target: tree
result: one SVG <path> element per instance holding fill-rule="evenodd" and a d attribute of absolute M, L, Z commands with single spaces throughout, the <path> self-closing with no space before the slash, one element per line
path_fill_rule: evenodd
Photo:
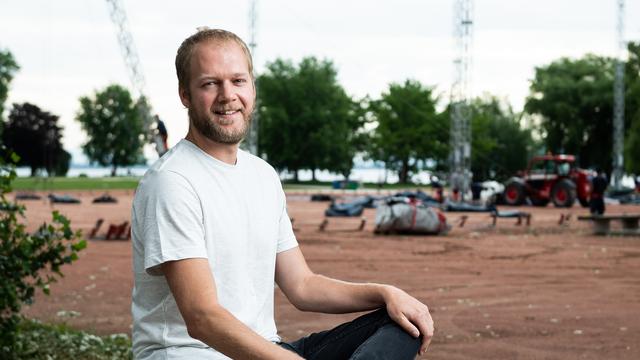
<path fill-rule="evenodd" d="M 80 97 L 80 103 L 81 107 L 76 117 L 89 139 L 82 147 L 84 152 L 92 163 L 97 163 L 102 166 L 111 166 L 111 176 L 115 176 L 118 167 L 135 165 L 145 162 L 142 151 L 147 136 L 141 109 L 149 112 L 149 107 L 143 97 L 135 105 L 128 90 L 119 85 L 110 85 L 101 91 L 97 91 L 93 97 Z"/>
<path fill-rule="evenodd" d="M 19 67 L 12 55 L 11 52 L 7 51 L 0 50 L 0 123 L 4 122 L 3 114 L 4 112 L 4 104 L 8 96 L 9 85 L 16 71 L 19 70 Z"/>
<path fill-rule="evenodd" d="M 385 162 L 387 168 L 398 171 L 400 183 L 407 183 L 411 172 L 417 170 L 418 163 L 427 159 L 439 164 L 445 163 L 447 155 L 449 136 L 448 118 L 442 114 L 437 114 L 436 107 L 437 99 L 433 94 L 433 89 L 424 86 L 416 81 L 406 80 L 404 84 L 390 84 L 388 91 L 382 94 L 380 99 L 371 102 L 370 107 L 377 126 L 372 133 L 368 157 Z"/>
<path fill-rule="evenodd" d="M 352 160 L 359 142 L 358 130 L 362 125 L 362 113 L 357 105 L 337 82 L 337 71 L 329 60 L 320 61 L 313 57 L 306 57 L 295 67 L 291 62 L 279 59 L 267 65 L 267 71 L 259 77 L 259 152 L 265 155 L 275 168 L 293 171 L 297 181 L 297 174 L 299 169 L 311 169 L 315 181 L 315 169 L 323 169 L 348 175 L 352 166 Z"/>
<path fill-rule="evenodd" d="M 525 168 L 534 145 L 530 129 L 522 129 L 517 117 L 510 106 L 501 103 L 499 99 L 489 96 L 474 99 L 471 103 L 472 150 L 471 169 L 475 180 L 494 178 L 504 180 L 514 175 L 517 171 Z"/>
<path fill-rule="evenodd" d="M 531 94 L 526 100 L 525 109 L 528 113 L 541 116 L 541 126 L 544 142 L 549 151 L 556 153 L 570 153 L 578 156 L 580 166 L 587 167 L 592 166 L 599 167 L 610 173 L 612 168 L 612 151 L 613 85 L 615 62 L 610 58 L 596 56 L 591 54 L 576 60 L 562 58 L 546 66 L 536 68 L 536 73 L 530 87 Z"/>
<path fill-rule="evenodd" d="M 24 207 L 8 200 L 5 195 L 11 191 L 11 183 L 16 177 L 14 163 L 18 160 L 16 155 L 7 152 L 4 148 L 0 148 L 0 269 L 3 279 L 0 283 L 0 340 L 0 359 L 16 359 L 15 338 L 20 311 L 23 303 L 32 303 L 37 288 L 42 289 L 45 294 L 49 294 L 49 285 L 62 275 L 60 269 L 62 265 L 69 264 L 78 259 L 77 253 L 86 247 L 86 241 L 82 239 L 80 232 L 73 232 L 68 219 L 56 211 L 51 214 L 53 218 L 51 224 L 42 224 L 35 233 L 27 232 L 25 225 L 20 221 L 24 216 Z"/>
<path fill-rule="evenodd" d="M 636 174 L 640 174 L 640 82 L 640 42 L 630 42 L 628 45 L 628 52 L 629 56 L 625 69 L 626 96 L 625 117 L 629 125 L 629 129 L 626 133 L 625 146 L 625 167 L 628 172 Z"/>
<path fill-rule="evenodd" d="M 48 112 L 41 110 L 38 106 L 28 103 L 14 104 L 9 116 L 2 135 L 3 143 L 18 154 L 20 158 L 19 165 L 31 167 L 31 176 L 35 176 L 41 168 L 46 170 L 49 175 L 65 176 L 68 170 L 71 157 L 69 153 L 64 150 L 61 142 L 62 136 L 62 128 L 57 125 L 59 117 Z"/>

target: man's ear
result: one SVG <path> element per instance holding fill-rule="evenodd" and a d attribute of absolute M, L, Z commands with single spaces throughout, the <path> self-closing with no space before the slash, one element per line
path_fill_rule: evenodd
<path fill-rule="evenodd" d="M 179 86 L 179 96 L 182 103 L 186 108 L 189 108 L 190 106 L 190 95 L 188 89 L 184 88 L 181 86 Z"/>

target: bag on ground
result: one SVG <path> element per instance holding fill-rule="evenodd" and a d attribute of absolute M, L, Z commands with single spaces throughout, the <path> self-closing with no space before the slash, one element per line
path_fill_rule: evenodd
<path fill-rule="evenodd" d="M 376 218 L 376 232 L 381 233 L 394 233 L 437 234 L 446 233 L 450 228 L 446 222 L 446 218 L 440 210 L 436 208 L 427 206 L 418 202 L 405 199 L 392 199 L 381 204 L 377 207 Z"/>

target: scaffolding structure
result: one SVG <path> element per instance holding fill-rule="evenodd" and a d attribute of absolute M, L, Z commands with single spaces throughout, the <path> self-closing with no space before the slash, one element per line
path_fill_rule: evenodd
<path fill-rule="evenodd" d="M 151 117 L 149 100 L 145 95 L 145 89 L 146 83 L 134 41 L 130 31 L 126 14 L 123 6 L 119 0 L 106 0 L 109 6 L 110 16 L 112 21 L 116 27 L 119 46 L 127 69 L 132 86 L 138 98 L 142 98 L 146 100 L 146 106 L 138 106 L 138 110 L 144 122 L 144 127 L 149 133 L 150 138 L 156 146 L 156 150 L 160 156 L 167 151 L 166 141 L 162 139 L 162 136 L 157 129 L 161 126 Z"/>
<path fill-rule="evenodd" d="M 613 126 L 613 131 L 612 182 L 615 189 L 621 188 L 621 182 L 624 171 L 624 121 L 625 101 L 624 70 L 626 58 L 626 49 L 627 45 L 624 36 L 625 0 L 617 0 L 617 36 L 618 52 L 616 58 L 614 85 L 614 103 Z"/>
<path fill-rule="evenodd" d="M 123 6 L 119 0 L 106 0 L 109 6 L 111 20 L 116 27 L 119 46 L 129 74 L 129 78 L 137 96 L 144 96 L 144 90 L 146 83 L 138 55 L 133 38 L 129 29 L 127 17 Z"/>
<path fill-rule="evenodd" d="M 259 109 L 258 99 L 256 95 L 256 99 L 254 106 L 254 111 L 252 115 L 252 119 L 246 141 L 249 152 L 259 157 L 258 149 L 259 113 L 258 109 Z M 253 59 L 255 59 L 257 43 L 256 35 L 257 31 L 257 0 L 251 0 L 249 11 L 249 23 L 250 27 L 249 31 L 250 35 L 250 41 L 248 45 Z M 255 79 L 254 84 L 256 88 L 256 93 L 257 95 L 257 79 Z M 254 76 L 256 76 L 255 63 L 254 61 Z"/>
<path fill-rule="evenodd" d="M 454 34 L 456 50 L 456 57 L 454 61 L 454 80 L 451 91 L 450 148 L 449 160 L 450 164 L 450 186 L 453 191 L 457 190 L 460 195 L 460 201 L 464 199 L 469 190 L 472 176 L 471 169 L 471 114 L 469 105 L 470 97 L 470 80 L 472 59 L 471 52 L 473 17 L 472 0 L 454 0 Z"/>

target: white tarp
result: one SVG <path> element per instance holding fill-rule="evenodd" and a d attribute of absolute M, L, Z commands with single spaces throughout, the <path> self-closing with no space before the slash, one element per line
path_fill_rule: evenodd
<path fill-rule="evenodd" d="M 378 205 L 376 213 L 376 232 L 398 232 L 424 234 L 436 234 L 445 233 L 451 228 L 447 225 L 445 216 L 440 210 L 414 202 L 399 202 L 389 201 Z"/>

